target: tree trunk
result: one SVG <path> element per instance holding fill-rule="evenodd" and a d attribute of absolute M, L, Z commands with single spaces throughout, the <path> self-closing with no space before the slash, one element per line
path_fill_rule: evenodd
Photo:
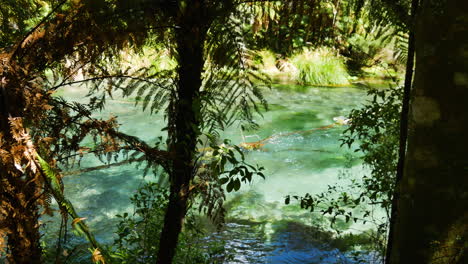
<path fill-rule="evenodd" d="M 400 118 L 399 151 L 394 190 L 392 200 L 391 214 L 390 218 L 388 240 L 385 259 L 385 263 L 389 263 L 390 257 L 390 252 L 392 251 L 394 227 L 398 212 L 397 211 L 397 203 L 400 196 L 400 192 L 399 188 L 404 172 L 406 152 L 408 133 L 408 120 L 411 88 L 413 83 L 414 66 L 415 46 L 415 41 L 414 26 L 417 11 L 419 4 L 419 0 L 412 0 L 411 9 L 411 18 L 409 28 L 408 52 L 406 66 L 405 78 L 401 113 Z"/>
<path fill-rule="evenodd" d="M 1 206 L 0 211 L 0 228 L 4 229 L 7 236 L 7 248 L 8 252 L 7 259 L 10 264 L 30 264 L 41 263 L 42 251 L 40 245 L 39 220 L 39 210 L 36 201 L 40 196 L 33 174 L 21 172 L 11 165 L 15 163 L 10 155 L 6 155 L 0 158 L 0 202 Z M 14 76 L 4 73 L 5 82 L 0 84 L 0 148 L 10 154 L 14 145 L 17 143 L 12 134 L 8 117 L 19 117 L 23 116 L 23 94 L 16 91 L 21 90 L 12 88 L 19 85 L 12 80 L 16 80 Z"/>
<path fill-rule="evenodd" d="M 468 153 L 466 149 L 468 145 L 468 115 L 467 111 L 468 93 L 468 23 L 468 2 L 464 0 L 425 0 L 420 7 L 416 27 L 416 62 L 415 79 L 410 108 L 408 147 L 405 164 L 405 168 L 400 188 L 400 195 L 397 205 L 398 214 L 395 224 L 389 263 L 395 264 L 408 263 L 465 263 L 467 258 L 468 216 Z"/>
<path fill-rule="evenodd" d="M 41 263 L 42 251 L 40 246 L 39 219 L 38 209 L 36 203 L 32 202 L 35 199 L 34 194 L 36 190 L 34 181 L 28 184 L 17 175 L 2 173 L 2 179 L 9 178 L 10 187 L 15 189 L 8 190 L 9 198 L 3 201 L 14 207 L 4 208 L 6 215 L 3 225 L 5 226 L 7 235 L 7 246 L 9 253 L 7 258 L 9 264 L 30 264 Z"/>
<path fill-rule="evenodd" d="M 206 27 L 204 23 L 204 14 L 203 1 L 192 1 L 187 8 L 182 10 L 179 19 L 180 28 L 176 30 L 176 36 L 179 66 L 178 71 L 177 98 L 174 103 L 173 129 L 169 129 L 169 140 L 168 149 L 174 156 L 170 175 L 170 198 L 164 221 L 164 225 L 160 239 L 160 245 L 157 260 L 157 264 L 171 264 L 175 254 L 179 237 L 187 210 L 187 205 L 189 197 L 189 187 L 194 175 L 194 159 L 196 151 L 196 144 L 199 133 L 201 104 L 199 94 L 202 82 L 202 73 L 204 64 L 203 51 L 206 32 Z"/>

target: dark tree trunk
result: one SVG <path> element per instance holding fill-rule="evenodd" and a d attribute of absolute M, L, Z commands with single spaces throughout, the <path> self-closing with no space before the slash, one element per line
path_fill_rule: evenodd
<path fill-rule="evenodd" d="M 394 226 L 397 218 L 397 202 L 400 196 L 400 192 L 399 188 L 404 171 L 408 132 L 408 119 L 410 99 L 410 94 L 413 82 L 415 47 L 415 43 L 414 24 L 418 7 L 419 7 L 419 0 L 412 0 L 411 9 L 411 19 L 409 27 L 409 34 L 408 51 L 404 86 L 402 107 L 400 119 L 399 151 L 394 191 L 392 199 L 391 215 L 390 218 L 388 239 L 385 262 L 389 264 L 390 254 L 392 250 Z"/>
<path fill-rule="evenodd" d="M 6 160 L 0 159 L 0 202 L 1 206 L 0 211 L 0 228 L 4 229 L 7 235 L 7 246 L 8 254 L 7 258 L 10 264 L 30 264 L 41 263 L 41 259 L 42 251 L 40 245 L 39 220 L 39 212 L 36 200 L 40 194 L 37 191 L 37 187 L 32 175 L 28 173 L 23 173 L 11 166 L 15 162 L 10 158 Z M 8 117 L 12 117 L 22 116 L 23 103 L 22 105 L 22 94 L 11 92 L 17 90 L 10 87 L 15 85 L 13 76 L 3 76 L 11 82 L 1 84 L 0 89 L 0 133 L 2 137 L 3 150 L 11 151 L 11 148 L 16 142 L 11 133 Z"/>
<path fill-rule="evenodd" d="M 40 246 L 39 219 L 38 209 L 36 203 L 32 202 L 35 199 L 34 194 L 36 190 L 34 181 L 27 184 L 16 175 L 1 174 L 0 177 L 10 178 L 9 183 L 15 187 L 22 186 L 19 188 L 14 188 L 9 191 L 10 199 L 3 201 L 15 207 L 6 209 L 6 216 L 3 223 L 6 227 L 9 253 L 8 260 L 10 264 L 30 264 L 41 263 L 42 251 Z"/>
<path fill-rule="evenodd" d="M 168 149 L 174 156 L 170 173 L 170 198 L 164 221 L 164 225 L 160 239 L 160 246 L 157 259 L 157 264 L 171 264 L 174 257 L 183 223 L 187 210 L 187 205 L 189 197 L 189 187 L 194 175 L 194 159 L 196 151 L 196 143 L 199 135 L 200 115 L 200 99 L 199 94 L 202 82 L 202 74 L 204 63 L 203 52 L 206 33 L 206 18 L 203 13 L 204 12 L 203 1 L 192 1 L 187 9 L 182 10 L 179 18 L 180 28 L 176 30 L 176 36 L 179 66 L 178 71 L 177 98 L 174 103 L 174 116 L 172 120 L 174 127 L 169 130 L 169 140 Z"/>
<path fill-rule="evenodd" d="M 468 249 L 466 244 L 468 237 L 468 156 L 466 148 L 468 144 L 468 115 L 467 111 L 468 91 L 468 2 L 464 0 L 424 0 L 419 9 L 415 31 L 416 37 L 416 62 L 415 79 L 410 106 L 408 144 L 404 173 L 400 187 L 401 194 L 397 203 L 397 215 L 391 248 L 389 263 L 395 264 L 408 263 L 466 263 Z"/>

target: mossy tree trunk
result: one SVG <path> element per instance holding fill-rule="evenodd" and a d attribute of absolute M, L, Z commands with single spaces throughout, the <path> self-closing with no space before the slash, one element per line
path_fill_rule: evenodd
<path fill-rule="evenodd" d="M 410 108 L 408 146 L 403 177 L 399 187 L 400 195 L 397 205 L 398 213 L 394 230 L 389 263 L 395 264 L 410 263 L 467 263 L 468 209 L 468 69 L 468 2 L 464 0 L 424 0 L 419 10 L 416 27 L 416 62 L 415 79 Z"/>

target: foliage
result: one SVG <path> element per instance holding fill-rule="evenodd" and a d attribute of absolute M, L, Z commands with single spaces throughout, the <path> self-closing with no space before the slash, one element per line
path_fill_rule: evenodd
<path fill-rule="evenodd" d="M 94 236 L 90 231 L 88 227 L 83 221 L 87 218 L 82 218 L 78 216 L 74 207 L 70 201 L 65 198 L 63 191 L 61 180 L 61 176 L 55 172 L 53 168 L 43 159 L 38 155 L 37 156 L 38 163 L 42 171 L 42 175 L 50 192 L 51 192 L 59 207 L 64 219 L 68 219 L 67 215 L 71 216 L 73 220 L 71 224 L 73 228 L 74 235 L 85 237 L 92 246 L 93 258 L 93 262 L 105 262 L 104 254 L 107 258 L 107 252 L 102 252 L 102 247 L 99 245 Z M 60 237 L 58 241 L 60 242 Z"/>
<path fill-rule="evenodd" d="M 357 206 L 363 202 L 370 204 L 378 205 L 387 211 L 387 215 L 390 212 L 391 202 L 394 186 L 398 148 L 399 121 L 401 108 L 402 92 L 401 88 L 396 88 L 388 90 L 380 90 L 374 89 L 369 91 L 369 95 L 372 96 L 372 100 L 361 109 L 355 109 L 351 111 L 350 116 L 352 121 L 350 126 L 345 132 L 346 134 L 343 139 L 343 145 L 350 147 L 355 143 L 359 146 L 355 151 L 363 152 L 363 157 L 364 165 L 370 168 L 371 175 L 362 177 L 362 182 L 353 182 L 353 188 L 359 191 L 357 196 L 353 197 L 348 193 L 344 193 L 337 199 L 345 205 L 353 205 Z M 309 196 L 309 198 L 302 201 L 306 202 L 303 206 L 312 209 L 321 199 L 316 200 Z M 325 213 L 332 213 L 332 208 Z"/>
<path fill-rule="evenodd" d="M 311 45 L 315 47 L 326 46 L 341 48 L 346 40 L 356 34 L 362 35 L 362 32 L 357 32 L 357 28 L 365 24 L 371 25 L 378 24 L 387 25 L 405 31 L 409 20 L 409 0 L 363 0 L 329 1 L 266 1 L 252 1 L 239 7 L 247 11 L 244 20 L 245 26 L 248 30 L 250 42 L 258 49 L 268 49 L 287 57 L 297 50 Z"/>
<path fill-rule="evenodd" d="M 227 183 L 226 191 L 230 192 L 233 191 L 238 191 L 240 187 L 240 182 L 248 183 L 252 181 L 252 178 L 255 174 L 265 179 L 264 175 L 261 171 L 265 169 L 262 167 L 255 167 L 247 163 L 246 163 L 243 151 L 239 146 L 231 145 L 229 140 L 225 140 L 220 146 L 212 145 L 212 150 L 204 155 L 209 157 L 209 161 L 206 165 L 211 173 L 218 175 L 219 180 L 221 184 Z M 226 164 L 229 162 L 233 167 L 226 171 Z M 228 174 L 224 177 L 221 177 L 225 174 Z"/>
<path fill-rule="evenodd" d="M 122 61 L 118 66 L 126 69 L 130 69 L 131 71 L 135 71 L 143 69 L 148 69 L 149 78 L 160 72 L 174 71 L 177 65 L 177 64 L 174 58 L 171 54 L 170 50 L 166 49 L 163 45 L 158 44 L 149 42 L 144 45 L 141 49 L 133 49 L 129 48 L 121 51 L 122 57 Z M 137 76 L 139 72 L 133 72 L 133 74 Z"/>
<path fill-rule="evenodd" d="M 208 215 L 219 210 L 212 209 L 222 207 L 223 194 L 219 191 L 220 185 L 216 184 L 218 173 L 197 173 L 204 163 L 198 163 L 196 150 L 197 140 L 202 133 L 216 134 L 227 126 L 240 122 L 247 127 L 254 127 L 253 113 L 260 112 L 258 103 L 266 107 L 266 102 L 259 88 L 269 84 L 268 78 L 246 63 L 252 52 L 246 45 L 241 19 L 244 14 L 236 8 L 238 1 L 196 1 L 192 2 L 182 1 L 174 3 L 170 1 L 161 1 L 153 4 L 159 8 L 153 20 L 160 24 L 152 33 L 159 42 L 164 43 L 175 59 L 177 66 L 172 70 L 145 77 L 151 79 L 151 84 L 138 85 L 123 88 L 126 96 L 136 92 L 138 98 L 144 98 L 143 107 L 150 105 L 154 112 L 165 109 L 167 138 L 166 143 L 170 158 L 163 167 L 169 177 L 170 185 L 170 195 L 164 227 L 162 231 L 161 240 L 168 240 L 159 249 L 158 262 L 170 262 L 175 248 L 188 203 L 201 193 L 207 193 L 203 196 Z M 203 175 L 202 185 L 197 183 L 197 178 Z M 152 160 L 153 165 L 161 165 L 159 161 Z"/>
<path fill-rule="evenodd" d="M 402 49 L 408 45 L 398 45 L 403 44 L 397 36 L 404 36 L 407 31 L 406 21 L 408 17 L 409 7 L 409 1 L 405 0 L 348 0 L 350 1 L 341 1 L 336 23 L 338 32 L 335 36 L 335 42 L 334 46 L 339 50 L 341 54 L 347 58 L 346 63 L 349 71 L 354 75 L 366 75 L 362 68 L 374 67 L 377 65 L 381 65 L 386 68 L 396 66 L 402 67 L 405 63 Z"/>
<path fill-rule="evenodd" d="M 339 204 L 356 206 L 364 202 L 380 206 L 388 213 L 390 212 L 391 202 L 394 186 L 398 149 L 398 144 L 399 122 L 401 107 L 402 91 L 399 87 L 388 90 L 380 90 L 374 89 L 369 91 L 369 95 L 372 96 L 372 100 L 361 109 L 355 109 L 351 111 L 350 116 L 352 121 L 350 127 L 345 130 L 346 134 L 343 139 L 343 145 L 350 147 L 354 144 L 360 146 L 354 151 L 359 151 L 363 153 L 364 165 L 370 168 L 371 175 L 362 177 L 362 182 L 353 182 L 353 188 L 359 191 L 358 195 L 352 196 L 348 193 L 344 193 L 338 198 Z M 302 199 L 302 206 L 313 210 L 314 208 L 321 200 L 308 196 Z M 332 213 L 334 209 L 330 207 L 325 213 Z M 337 187 L 331 187 L 334 191 Z M 343 210 L 340 214 L 344 214 Z"/>
<path fill-rule="evenodd" d="M 384 255 L 387 231 L 394 189 L 398 153 L 399 133 L 399 122 L 402 100 L 402 88 L 393 88 L 381 90 L 375 89 L 369 90 L 368 94 L 372 99 L 363 108 L 352 110 L 349 117 L 352 121 L 342 140 L 342 144 L 350 148 L 354 145 L 359 146 L 354 150 L 363 154 L 364 165 L 370 169 L 370 175 L 365 175 L 359 180 L 352 180 L 350 185 L 345 187 L 329 186 L 327 191 L 315 196 L 308 194 L 302 197 L 294 196 L 300 203 L 301 208 L 313 211 L 318 211 L 323 214 L 332 216 L 332 224 L 339 218 L 344 218 L 345 222 L 351 221 L 376 224 L 375 240 L 376 250 Z M 374 205 L 385 210 L 386 216 L 382 219 L 376 219 L 373 215 Z M 291 196 L 286 197 L 286 203 L 290 202 Z"/>
<path fill-rule="evenodd" d="M 394 57 L 393 59 L 398 63 L 402 65 L 404 65 L 406 62 L 408 58 L 408 52 L 409 36 L 408 34 L 403 32 L 399 32 L 394 38 L 394 48 L 393 46 L 394 53 Z"/>
<path fill-rule="evenodd" d="M 267 72 L 278 71 L 277 67 L 276 66 L 276 57 L 274 53 L 272 51 L 268 50 L 261 50 L 257 52 L 253 56 L 251 64 L 252 63 L 262 71 Z"/>
<path fill-rule="evenodd" d="M 2 232 L 7 234 L 8 261 L 12 263 L 30 263 L 41 258 L 39 224 L 40 208 L 46 213 L 51 213 L 50 202 L 53 191 L 41 175 L 41 170 L 37 167 L 38 160 L 35 154 L 39 153 L 52 168 L 56 168 L 59 162 L 81 155 L 89 149 L 81 146 L 83 139 L 90 135 L 97 140 L 96 149 L 92 152 L 99 156 L 110 158 L 112 152 L 120 149 L 119 144 L 133 139 L 118 132 L 115 119 L 99 120 L 91 117 L 91 113 L 97 109 L 102 109 L 102 105 L 93 100 L 88 105 L 68 103 L 58 97 L 51 96 L 54 90 L 76 77 L 78 71 L 91 75 L 102 73 L 98 64 L 105 56 L 118 58 L 117 51 L 131 45 L 140 46 L 147 32 L 129 30 L 128 24 L 122 22 L 118 15 L 105 18 L 111 12 L 115 11 L 115 6 L 107 5 L 105 1 L 4 1 L 1 6 L 2 30 L 0 35 L 2 42 L 0 49 L 0 77 L 1 81 L 0 98 L 0 178 L 1 182 L 0 197 L 0 216 Z M 46 72 L 53 72 L 53 76 L 58 78 L 47 79 Z M 138 19 L 133 26 L 143 26 Z M 99 259 L 100 255 L 96 250 L 94 258 Z"/>
<path fill-rule="evenodd" d="M 332 50 L 324 48 L 314 50 L 306 49 L 291 58 L 291 62 L 297 69 L 296 78 L 299 83 L 306 85 L 314 85 L 318 86 L 323 85 L 344 85 L 349 83 L 348 79 L 350 78 L 343 61 L 343 58 L 338 55 Z"/>
<path fill-rule="evenodd" d="M 50 6 L 53 1 L 48 0 L 44 1 L 24 0 L 12 1 L 14 0 L 4 0 L 0 8 L 0 21 L 2 21 L 0 25 L 0 49 L 9 48 L 9 45 L 25 34 L 30 29 L 36 25 L 50 10 Z"/>
<path fill-rule="evenodd" d="M 117 237 L 114 242 L 114 253 L 112 254 L 116 263 L 148 263 L 155 259 L 159 246 L 159 238 L 163 225 L 164 216 L 169 197 L 167 189 L 160 187 L 154 183 L 148 183 L 138 189 L 131 199 L 134 208 L 134 212 L 131 216 L 127 213 L 116 216 L 120 219 L 116 231 Z M 215 259 L 214 256 L 224 255 L 224 250 L 223 246 L 203 239 L 203 233 L 197 219 L 197 216 L 189 212 L 186 218 L 184 229 L 180 236 L 180 240 L 175 258 L 173 263 L 188 264 L 218 263 L 219 259 Z"/>
<path fill-rule="evenodd" d="M 251 182 L 254 176 L 265 178 L 263 172 L 264 168 L 247 163 L 242 149 L 238 146 L 230 144 L 230 140 L 224 140 L 224 143 L 218 145 L 214 144 L 215 137 L 211 137 L 210 147 L 203 150 L 199 155 L 197 159 L 197 171 L 192 184 L 193 196 L 199 198 L 193 201 L 198 206 L 198 210 L 208 216 L 215 223 L 219 225 L 223 224 L 225 213 L 223 203 L 226 198 L 225 191 L 230 192 L 239 190 L 242 183 L 246 184 Z"/>
<path fill-rule="evenodd" d="M 237 122 L 244 122 L 246 127 L 254 127 L 253 114 L 266 104 L 260 88 L 269 85 L 270 80 L 247 61 L 252 57 L 252 42 L 246 39 L 268 40 L 268 36 L 277 36 L 274 41 L 259 44 L 286 53 L 311 41 L 322 43 L 331 42 L 339 5 L 326 1 L 279 1 L 269 4 L 259 1 L 204 1 L 202 6 L 187 1 L 109 0 L 56 1 L 6 0 L 0 7 L 1 28 L 0 33 L 0 83 L 0 172 L 1 176 L 0 203 L 1 233 L 7 233 L 9 250 L 20 256 L 40 251 L 38 226 L 39 208 L 50 214 L 50 189 L 38 170 L 34 153 L 38 152 L 52 168 L 78 160 L 86 153 L 92 153 L 105 162 L 117 161 L 119 157 L 133 161 L 146 162 L 147 169 L 161 167 L 170 174 L 171 180 L 176 179 L 177 164 L 183 161 L 194 167 L 193 173 L 183 185 L 194 187 L 192 201 L 200 194 L 207 203 L 202 203 L 208 214 L 222 205 L 223 191 L 220 186 L 225 182 L 228 190 L 239 190 L 241 181 L 248 182 L 261 169 L 245 164 L 241 151 L 214 147 L 217 154 L 227 153 L 209 161 L 200 159 L 195 153 L 196 140 L 202 132 L 216 133 L 224 128 Z M 137 101 L 153 112 L 164 110 L 168 123 L 166 129 L 168 135 L 167 150 L 161 150 L 162 144 L 149 144 L 135 137 L 118 131 L 118 122 L 114 117 L 104 120 L 93 118 L 91 114 L 105 107 L 106 97 L 122 88 L 126 95 L 137 94 Z M 138 50 L 147 43 L 164 43 L 165 58 L 141 69 L 127 69 L 120 66 L 121 50 L 129 48 Z M 89 104 L 71 103 L 51 95 L 60 86 L 79 83 L 90 84 Z M 327 82 L 321 75 L 311 75 L 311 66 L 305 63 L 302 80 L 306 82 Z M 217 173 L 201 173 L 203 167 L 213 165 Z M 86 137 L 92 138 L 95 146 L 90 148 L 82 144 Z M 192 47 L 198 47 L 197 58 L 183 55 L 193 51 Z M 224 170 L 228 161 L 234 164 L 233 170 Z M 326 71 L 341 71 L 334 66 L 329 66 Z M 54 78 L 47 78 L 45 72 L 53 72 Z M 96 260 L 101 258 L 100 252 L 93 252 Z M 248 28 L 252 18 L 256 21 L 253 28 Z M 86 79 L 77 81 L 79 71 Z M 191 91 L 194 95 L 186 96 L 186 91 Z M 200 62 L 197 69 L 189 68 Z M 169 65 L 160 66 L 165 59 Z M 197 38 L 185 37 L 193 33 Z M 241 162 L 234 156 L 241 154 Z M 17 232 L 29 228 L 28 232 Z"/>
<path fill-rule="evenodd" d="M 347 135 L 343 139 L 343 144 L 349 147 L 355 142 L 360 146 L 356 151 L 361 151 L 364 155 L 363 159 L 365 165 L 371 169 L 371 176 L 363 178 L 363 185 L 359 187 L 366 191 L 360 194 L 369 198 L 372 203 L 380 204 L 388 213 L 390 209 L 392 196 L 394 188 L 394 183 L 398 152 L 398 146 L 399 124 L 402 100 L 402 88 L 394 88 L 387 90 L 370 90 L 368 94 L 373 97 L 371 101 L 361 109 L 356 109 L 350 112 L 350 118 L 353 120 L 350 126 L 346 131 Z"/>
<path fill-rule="evenodd" d="M 400 29 L 406 29 L 409 23 L 410 14 L 410 0 L 350 0 L 342 2 L 342 9 L 344 10 L 343 14 L 346 16 L 355 16 L 353 28 L 357 24 L 359 19 L 364 17 L 372 22 L 381 22 L 384 24 L 390 24 L 395 26 Z"/>
<path fill-rule="evenodd" d="M 268 49 L 272 50 L 276 53 L 288 56 L 295 50 L 311 44 L 318 46 L 331 44 L 335 30 L 336 17 L 339 7 L 336 1 L 269 1 L 266 3 L 263 1 L 252 1 L 238 7 L 246 11 L 244 18 L 245 27 L 248 29 L 250 42 L 258 49 Z"/>
<path fill-rule="evenodd" d="M 28 150 L 32 148 L 27 137 L 20 131 L 18 148 L 13 148 L 16 134 L 10 132 L 7 116 L 17 117 L 14 125 L 22 129 L 24 121 L 41 153 L 54 167 L 61 162 L 80 157 L 85 153 L 94 153 L 103 161 L 115 160 L 121 155 L 135 161 L 146 161 L 149 168 L 163 167 L 174 180 L 178 161 L 193 159 L 197 135 L 203 130 L 214 132 L 239 120 L 244 120 L 253 127 L 251 108 L 257 110 L 256 101 L 266 105 L 259 88 L 252 80 L 268 80 L 245 65 L 245 58 L 250 54 L 244 44 L 243 33 L 232 5 L 208 1 L 206 8 L 196 10 L 209 11 L 197 25 L 191 24 L 192 9 L 187 7 L 183 0 L 176 9 L 171 1 L 143 1 L 63 1 L 29 32 L 25 32 L 24 39 L 12 39 L 7 48 L 13 49 L 13 53 L 2 53 L 1 79 L 7 93 L 0 96 L 2 100 L 13 99 L 1 112 L 2 128 L 6 140 L 0 142 L 2 149 L 2 171 L 12 175 L 5 183 L 14 186 L 5 190 L 19 196 L 15 188 L 20 188 L 23 182 L 16 181 L 26 169 L 33 169 L 24 180 L 33 182 L 27 198 L 18 197 L 26 204 L 44 191 L 44 184 L 35 176 L 33 158 L 22 156 L 24 146 Z M 124 88 L 126 95 L 136 92 L 145 109 L 149 105 L 153 113 L 165 108 L 168 119 L 168 148 L 172 151 L 161 151 L 158 144 L 152 146 L 132 136 L 119 132 L 116 119 L 102 120 L 92 118 L 93 111 L 104 109 L 106 96 L 112 96 L 112 91 Z M 161 68 L 158 62 L 147 69 L 119 69 L 120 50 L 130 47 L 137 49 L 150 40 L 167 43 L 168 50 L 175 51 L 167 56 L 179 64 Z M 189 72 L 194 73 L 196 79 L 202 75 L 205 65 L 207 74 L 203 76 L 203 84 L 193 78 L 181 83 L 185 67 L 192 65 L 192 56 L 181 59 L 183 53 L 191 50 L 193 42 L 180 46 L 183 33 L 175 28 L 187 30 L 193 26 L 199 26 L 202 42 L 195 43 L 200 47 L 198 55 L 212 56 L 215 63 L 203 65 L 203 57 L 200 68 Z M 52 97 L 51 93 L 60 86 L 81 83 L 90 84 L 90 104 L 69 103 L 59 97 Z M 184 90 L 195 91 L 186 85 L 198 85 L 196 95 L 190 106 L 182 109 Z M 45 84 L 45 73 L 48 69 L 61 78 L 55 78 L 53 84 Z M 19 213 L 29 223 L 37 222 L 38 214 Z M 96 142 L 92 149 L 81 145 L 82 141 L 89 136 Z M 36 213 L 37 205 L 48 204 L 50 200 L 41 198 L 32 208 Z M 39 240 L 38 225 L 33 224 L 36 235 L 33 239 L 35 244 Z M 87 80 L 73 80 L 79 70 Z M 189 140 L 177 138 L 180 134 L 192 134 Z M 187 110 L 197 109 L 187 121 Z M 2 211 L 0 217 L 16 215 Z M 15 246 L 14 241 L 9 240 L 8 246 Z M 9 227 L 11 232 L 22 228 Z M 32 84 L 34 88 L 20 90 Z M 195 175 L 189 175 L 188 185 Z M 2 204 L 2 208 L 16 208 Z M 2 203 L 9 201 L 2 196 Z M 25 240 L 24 245 L 33 244 Z M 232 38 L 224 38 L 228 33 Z M 31 250 L 18 250 L 26 253 Z M 9 2 L 15 8 L 19 7 Z"/>
<path fill-rule="evenodd" d="M 347 58 L 347 65 L 350 70 L 357 73 L 361 68 L 374 66 L 384 59 L 385 54 L 383 54 L 385 48 L 389 46 L 394 37 L 395 31 L 391 25 L 374 24 L 369 30 L 359 34 L 355 34 L 347 39 L 348 45 L 343 53 Z"/>

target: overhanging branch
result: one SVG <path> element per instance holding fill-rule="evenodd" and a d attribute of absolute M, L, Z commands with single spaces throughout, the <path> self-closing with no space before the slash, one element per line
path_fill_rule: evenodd
<path fill-rule="evenodd" d="M 63 175 L 66 176 L 70 176 L 89 172 L 103 169 L 107 169 L 112 167 L 116 167 L 135 162 L 140 162 L 145 160 L 147 156 L 142 156 L 138 158 L 134 158 L 114 163 L 101 165 L 99 166 L 85 168 L 77 170 L 69 171 L 64 172 Z"/>

